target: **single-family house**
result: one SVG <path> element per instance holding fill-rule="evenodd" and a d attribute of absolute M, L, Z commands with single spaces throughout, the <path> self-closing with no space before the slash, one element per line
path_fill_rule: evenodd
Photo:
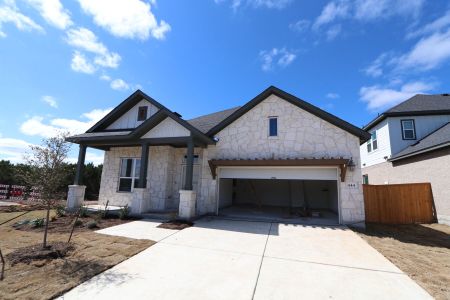
<path fill-rule="evenodd" d="M 438 222 L 450 224 L 450 94 L 425 95 L 418 94 L 379 115 L 363 128 L 371 134 L 371 138 L 365 143 L 361 145 L 361 154 L 363 181 L 370 184 L 391 184 L 427 182 L 431 183 Z"/>
<path fill-rule="evenodd" d="M 69 186 L 68 207 L 80 206 L 85 194 L 81 173 L 87 146 L 105 151 L 99 199 L 102 204 L 108 201 L 110 205 L 129 205 L 133 213 L 140 213 L 176 210 L 181 218 L 190 218 L 210 214 L 215 215 L 237 207 L 241 212 L 246 209 L 268 209 L 279 208 L 281 212 L 314 212 L 330 218 L 333 222 L 343 224 L 364 222 L 364 207 L 361 177 L 359 145 L 370 137 L 367 132 L 311 104 L 275 87 L 271 86 L 242 106 L 186 120 L 160 103 L 139 90 L 135 92 L 85 133 L 70 137 L 66 140 L 80 145 L 77 173 L 74 185 Z"/>

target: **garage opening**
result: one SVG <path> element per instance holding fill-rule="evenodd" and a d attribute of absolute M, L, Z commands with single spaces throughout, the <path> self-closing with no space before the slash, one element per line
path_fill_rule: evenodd
<path fill-rule="evenodd" d="M 285 221 L 305 223 L 331 225 L 339 223 L 339 210 L 337 180 L 295 179 L 219 178 L 219 214 L 226 217 L 243 218 L 249 218 L 259 220 L 265 220 Z"/>

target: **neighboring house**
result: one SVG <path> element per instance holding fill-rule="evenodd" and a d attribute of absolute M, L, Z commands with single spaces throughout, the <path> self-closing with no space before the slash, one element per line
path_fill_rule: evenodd
<path fill-rule="evenodd" d="M 68 137 L 68 141 L 80 144 L 80 150 L 75 184 L 69 187 L 68 206 L 73 207 L 80 205 L 84 197 L 81 172 L 87 147 L 105 150 L 104 161 L 99 198 L 100 204 L 109 201 L 110 205 L 129 205 L 134 213 L 176 210 L 183 219 L 208 214 L 219 214 L 228 207 L 238 206 L 243 209 L 250 207 L 306 208 L 332 214 L 336 223 L 357 223 L 365 220 L 361 176 L 359 145 L 370 137 L 366 132 L 306 102 L 275 87 L 270 87 L 243 106 L 210 114 L 186 121 L 177 113 L 173 112 L 139 90 L 134 93 L 84 134 Z"/>
<path fill-rule="evenodd" d="M 361 153 L 363 181 L 370 184 L 385 184 L 431 182 L 438 220 L 438 222 L 450 224 L 450 94 L 440 94 L 438 95 L 417 95 L 403 102 L 381 114 L 363 128 L 371 134 L 371 139 L 361 145 Z"/>

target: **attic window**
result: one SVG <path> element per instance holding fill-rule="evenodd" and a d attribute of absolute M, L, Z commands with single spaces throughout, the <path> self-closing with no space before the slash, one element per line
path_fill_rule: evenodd
<path fill-rule="evenodd" d="M 138 110 L 138 114 L 137 121 L 145 121 L 147 118 L 147 113 L 148 107 L 146 106 L 140 106 Z"/>

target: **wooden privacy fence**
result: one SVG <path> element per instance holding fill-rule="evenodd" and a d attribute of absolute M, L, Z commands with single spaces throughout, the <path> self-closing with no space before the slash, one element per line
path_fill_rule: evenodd
<path fill-rule="evenodd" d="M 432 192 L 431 183 L 414 183 L 410 184 L 373 185 L 363 185 L 365 208 L 366 223 L 399 224 L 430 223 L 435 222 L 436 218 Z"/>

